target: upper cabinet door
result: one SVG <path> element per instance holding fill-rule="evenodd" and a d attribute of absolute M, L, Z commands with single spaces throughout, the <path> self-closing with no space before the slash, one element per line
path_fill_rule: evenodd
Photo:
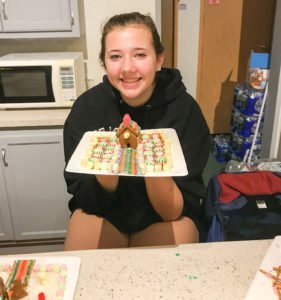
<path fill-rule="evenodd" d="M 64 31 L 72 31 L 72 20 L 70 0 L 27 0 L 23 1 L 19 0 L 4 0 L 2 3 L 2 23 L 4 32 L 21 32 Z"/>

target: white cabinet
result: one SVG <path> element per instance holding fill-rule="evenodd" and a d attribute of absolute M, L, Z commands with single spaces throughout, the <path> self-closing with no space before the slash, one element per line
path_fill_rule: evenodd
<path fill-rule="evenodd" d="M 78 9 L 77 0 L 17 0 L 1 0 L 1 27 L 2 35 L 0 32 L 0 38 L 21 38 L 28 37 L 26 38 L 57 37 L 72 37 L 79 36 L 80 32 L 79 27 Z"/>
<path fill-rule="evenodd" d="M 63 148 L 62 129 L 51 129 L 47 130 L 34 130 L 0 131 L 0 138 L 1 159 L 0 174 L 0 215 L 1 219 L 0 224 L 0 240 L 25 240 L 51 238 L 61 238 L 65 236 L 69 216 L 68 205 L 68 201 L 70 197 L 67 193 L 63 176 L 64 164 Z"/>

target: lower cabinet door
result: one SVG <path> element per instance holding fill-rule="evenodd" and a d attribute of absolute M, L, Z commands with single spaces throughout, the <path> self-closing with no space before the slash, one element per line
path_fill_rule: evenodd
<path fill-rule="evenodd" d="M 62 130 L 58 129 L 50 130 L 31 130 L 6 132 L 5 136 L 0 136 L 1 148 L 5 148 L 5 156 L 4 179 L 7 189 L 7 194 L 14 231 L 15 240 L 23 240 L 53 238 L 61 238 L 65 236 L 69 216 L 68 207 L 68 202 L 69 196 L 66 190 L 66 185 L 63 178 L 64 162 L 63 149 Z"/>
<path fill-rule="evenodd" d="M 2 164 L 0 164 L 0 241 L 10 241 L 14 240 L 14 235 L 9 206 L 8 201 L 4 179 L 2 167 Z M 4 155 L 4 152 L 1 152 L 1 155 Z M 1 254 L 1 249 L 0 252 Z"/>

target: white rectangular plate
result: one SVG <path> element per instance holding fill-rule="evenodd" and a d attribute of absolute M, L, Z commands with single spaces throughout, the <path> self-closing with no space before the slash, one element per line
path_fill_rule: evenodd
<path fill-rule="evenodd" d="M 171 171 L 167 172 L 159 172 L 147 173 L 144 175 L 118 174 L 116 175 L 129 176 L 142 176 L 151 177 L 180 176 L 184 176 L 188 174 L 188 172 L 185 160 L 179 140 L 176 131 L 173 129 L 169 128 L 167 129 L 156 129 L 157 132 L 161 131 L 170 139 L 171 143 L 171 150 L 173 163 L 173 167 Z M 94 131 L 87 131 L 83 136 L 80 142 L 74 152 L 65 170 L 69 172 L 79 173 L 92 174 L 113 175 L 112 173 L 100 170 L 93 170 L 85 168 L 81 166 L 81 161 L 85 156 L 87 150 L 89 146 L 90 140 L 95 134 L 100 134 L 100 132 Z M 141 133 L 144 134 L 154 130 L 142 130 Z M 111 135 L 115 135 L 115 132 L 105 132 L 106 134 Z"/>
<path fill-rule="evenodd" d="M 273 289 L 272 284 L 272 279 L 269 278 L 264 274 L 258 270 L 247 293 L 246 300 L 277 300 L 278 298 Z M 259 268 L 271 273 L 274 274 L 273 267 L 277 267 L 281 265 L 281 236 L 275 237 L 268 250 Z"/>
<path fill-rule="evenodd" d="M 67 267 L 66 286 L 63 299 L 70 300 L 74 298 L 75 289 L 78 278 L 81 261 L 81 257 L 71 256 L 2 256 L 0 259 L 0 264 L 8 264 L 12 265 L 15 260 L 34 259 L 41 265 L 54 264 L 65 264 Z"/>

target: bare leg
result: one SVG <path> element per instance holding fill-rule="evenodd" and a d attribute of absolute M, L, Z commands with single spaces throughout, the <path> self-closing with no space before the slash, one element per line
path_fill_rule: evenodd
<path fill-rule="evenodd" d="M 130 240 L 129 246 L 132 247 L 153 246 L 168 245 L 173 245 L 189 243 L 195 243 L 199 241 L 199 234 L 197 229 L 193 221 L 190 218 L 184 217 L 176 221 L 157 223 L 153 224 L 147 228 L 142 231 L 135 233 L 131 235 Z"/>
<path fill-rule="evenodd" d="M 88 249 L 109 248 L 121 248 L 128 247 L 128 235 L 121 232 L 109 222 L 103 218 L 88 214 L 78 209 L 74 213 L 69 221 L 67 234 L 64 247 L 65 250 L 84 250 Z"/>

